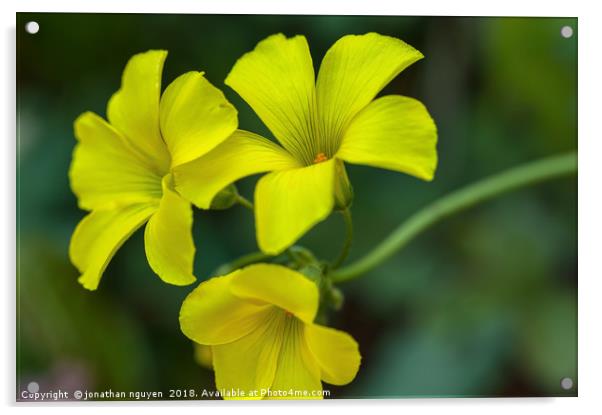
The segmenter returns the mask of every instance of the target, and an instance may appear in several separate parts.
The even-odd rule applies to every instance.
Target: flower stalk
[[[329,277],[336,283],[352,280],[373,269],[385,261],[417,236],[446,217],[510,191],[560,177],[571,175],[577,173],[577,154],[573,152],[565,155],[555,156],[518,166],[455,191],[434,202],[430,205],[416,213],[400,225],[385,239],[364,257],[348,266],[334,271]]]
[[[342,249],[339,255],[332,265],[332,269],[336,269],[341,266],[349,254],[351,247],[353,239],[353,226],[350,208],[348,207],[341,211],[344,221],[346,234]]]
[[[236,198],[237,203],[249,210],[251,211],[255,210],[254,209],[253,203],[243,196],[239,194],[237,194],[237,200]]]

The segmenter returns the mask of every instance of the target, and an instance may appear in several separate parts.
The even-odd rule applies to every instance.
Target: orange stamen
[[[328,157],[322,152],[321,152],[317,154],[313,161],[314,164],[320,163],[328,160]]]

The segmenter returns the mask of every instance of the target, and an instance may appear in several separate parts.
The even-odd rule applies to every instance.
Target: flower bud
[[[348,208],[351,204],[353,200],[353,189],[347,175],[345,166],[342,160],[336,160],[335,171],[335,210],[344,210]]]
[[[211,346],[205,345],[200,344],[193,341],[194,351],[194,358],[197,363],[201,366],[207,369],[213,370],[213,355],[212,351]]]
[[[321,267],[315,263],[313,264],[308,264],[299,269],[298,272],[299,272],[319,286],[320,286],[322,278],[323,271]]]
[[[329,290],[326,295],[327,296],[326,300],[331,307],[338,312],[342,308],[344,300],[344,296],[340,289],[336,288],[338,287],[331,286]]]

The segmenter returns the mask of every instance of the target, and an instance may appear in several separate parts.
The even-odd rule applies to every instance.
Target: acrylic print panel
[[[193,400],[227,398],[355,398],[577,396],[577,20],[573,18],[502,18],[331,16],[44,14],[17,14],[18,205],[17,400]]]

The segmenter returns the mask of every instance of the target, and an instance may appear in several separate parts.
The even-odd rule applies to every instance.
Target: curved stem
[[[344,262],[348,255],[352,244],[353,238],[353,227],[351,213],[350,209],[347,207],[341,212],[343,216],[345,224],[346,231],[346,235],[344,243],[341,251],[339,255],[332,265],[332,269],[336,269]]]
[[[484,179],[448,194],[413,215],[394,230],[391,234],[364,257],[350,265],[332,273],[331,277],[333,282],[341,282],[351,280],[374,268],[387,259],[418,235],[439,221],[453,214],[504,193],[513,190],[556,178],[576,173],[577,169],[577,153],[568,154],[531,162]]]
[[[264,261],[274,257],[259,251],[257,252],[250,253],[240,257],[229,263],[222,265],[215,270],[211,275],[214,276],[218,276],[227,274],[237,269],[244,267],[244,266]]]
[[[238,204],[239,204],[252,211],[254,210],[254,207],[252,202],[247,199],[243,196],[239,194],[237,194],[236,199]]]

